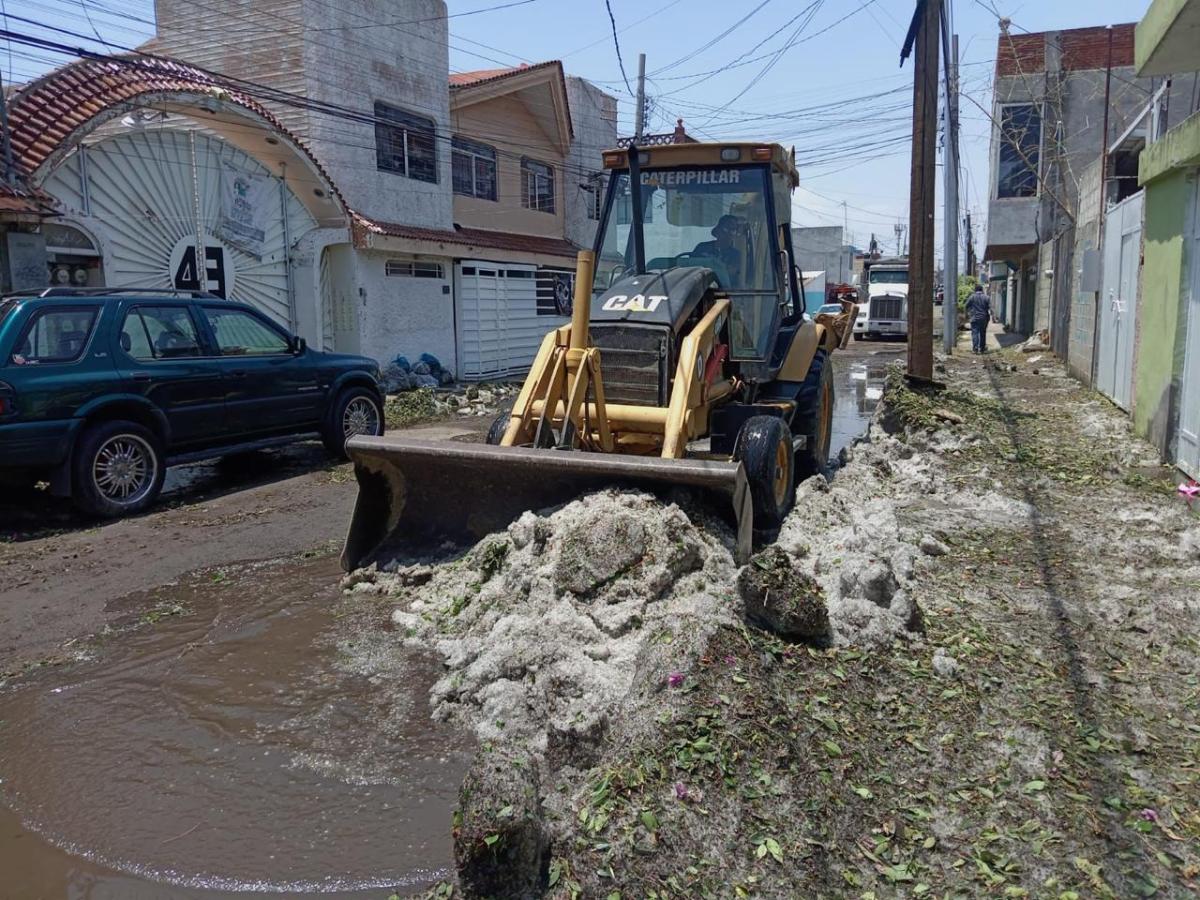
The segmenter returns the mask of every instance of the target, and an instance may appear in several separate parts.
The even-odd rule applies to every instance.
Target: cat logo
[[[667,297],[663,295],[653,295],[647,296],[638,294],[633,296],[617,295],[608,298],[604,303],[602,308],[606,311],[617,311],[641,313],[653,313]]]

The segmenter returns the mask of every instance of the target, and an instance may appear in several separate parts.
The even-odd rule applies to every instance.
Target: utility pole
[[[918,0],[914,59],[913,124],[909,223],[910,235],[908,311],[908,377],[921,381],[933,381],[932,329],[934,242],[934,212],[936,196],[936,171],[940,0]]]
[[[11,143],[7,105],[4,85],[0,80],[0,144],[2,144],[3,162],[3,183],[9,187],[15,187],[15,173]]]
[[[638,64],[637,96],[636,101],[637,106],[635,114],[635,130],[634,143],[640,145],[644,136],[645,118],[645,75],[646,57],[645,53],[640,53]]]
[[[966,214],[965,228],[966,234],[966,272],[973,280],[978,278],[977,266],[975,258],[973,238],[973,229],[971,221],[971,214],[969,209]]]
[[[958,225],[958,127],[957,80],[958,36],[954,35],[947,41],[951,27],[950,14],[950,0],[946,0],[946,16],[942,32],[943,48],[946,52],[944,129],[945,139],[943,160],[945,180],[943,314],[943,350],[948,355],[952,354],[957,341]]]

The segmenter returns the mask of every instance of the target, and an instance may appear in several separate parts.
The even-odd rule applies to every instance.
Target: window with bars
[[[522,188],[522,205],[526,208],[551,213],[555,213],[555,179],[554,170],[551,166],[524,157],[521,162]]]
[[[438,182],[438,171],[436,141],[436,127],[433,120],[411,114],[382,102],[376,102],[374,106],[377,159],[377,168],[433,184]]]
[[[602,215],[606,181],[602,172],[589,176],[588,183],[583,186],[583,190],[588,194],[587,201],[587,219],[595,221],[599,221]]]
[[[401,260],[390,259],[385,262],[385,275],[391,277],[408,277],[438,279],[444,279],[442,264],[436,262]]]
[[[493,201],[497,199],[496,191],[497,173],[497,155],[495,149],[485,144],[456,136],[452,140],[452,157],[453,189],[455,194]]]

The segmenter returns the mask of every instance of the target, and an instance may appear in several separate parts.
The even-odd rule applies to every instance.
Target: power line
[[[651,73],[651,75],[659,75],[675,68],[713,46],[725,38],[769,4],[772,0],[763,0],[760,3],[727,28],[701,46]]]
[[[245,94],[257,100],[271,102],[359,124],[374,125],[395,125],[387,119],[320,101],[251,81],[217,73],[193,66],[216,84]],[[0,37],[7,37],[19,43],[70,55],[85,59],[136,68],[156,74],[161,70],[143,60],[159,62],[162,58],[132,50],[136,58],[106,56],[83,48],[72,48],[67,45],[37,37],[0,29]],[[424,133],[434,140],[452,146],[454,134],[439,131],[435,123],[434,127]],[[564,161],[562,169],[586,177],[595,173],[594,169],[572,166]],[[527,154],[496,149],[497,155],[519,160]],[[523,144],[508,144],[518,150],[538,150]]]
[[[630,95],[635,95],[631,87],[625,69],[621,52],[618,35],[618,30],[611,6],[610,0],[605,0],[605,5],[610,21],[612,29],[612,36],[621,74],[626,88]]]

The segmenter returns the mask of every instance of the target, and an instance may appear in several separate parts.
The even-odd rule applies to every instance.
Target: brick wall
[[[997,55],[997,76],[1010,76],[1044,71],[1045,66],[1045,33],[1027,34],[1013,34],[999,36]]]
[[[1098,26],[1052,32],[1000,35],[998,41],[996,74],[1003,77],[1044,71],[1047,63],[1046,41],[1056,41],[1061,53],[1061,69],[1069,71],[1104,69],[1108,63],[1109,28]],[[1112,25],[1112,63],[1113,67],[1134,65],[1134,36],[1136,23]]]
[[[1103,28],[1083,28],[1059,32],[1062,57],[1062,69],[1067,70],[1106,69],[1108,58],[1108,30]],[[1134,40],[1135,24],[1121,24],[1112,26],[1112,63],[1114,67],[1134,65]]]

